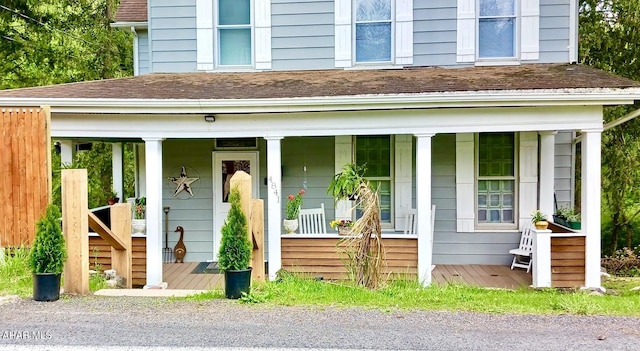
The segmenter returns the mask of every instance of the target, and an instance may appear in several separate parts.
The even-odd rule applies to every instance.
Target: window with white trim
[[[356,63],[386,62],[391,62],[392,58],[392,25],[393,21],[392,0],[355,0],[355,59]]]
[[[217,0],[216,30],[217,38],[217,61],[219,66],[251,66],[253,62],[252,47],[252,32],[253,26],[252,21],[251,0]]]
[[[371,136],[356,136],[355,141],[355,158],[357,166],[366,166],[365,177],[379,191],[380,207],[380,218],[381,222],[384,227],[389,227],[393,224],[392,177],[392,167],[393,163],[392,154],[392,138],[388,135],[375,135]],[[361,216],[357,210],[356,217]]]
[[[516,194],[516,146],[514,133],[480,133],[477,137],[477,143],[476,204],[477,214],[476,218],[478,226],[489,225],[515,224]]]
[[[516,3],[515,0],[478,0],[478,55],[479,59],[493,59],[516,58],[516,50],[517,44],[516,37],[518,23]]]
[[[456,61],[462,63],[475,63],[486,65],[494,62],[501,64],[508,62],[540,60],[540,0],[517,1],[513,0],[456,0],[457,9],[456,42]]]

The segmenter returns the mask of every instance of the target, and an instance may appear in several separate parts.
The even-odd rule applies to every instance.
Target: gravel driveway
[[[640,350],[640,319],[621,317],[498,315],[464,312],[385,311],[356,308],[314,307],[275,307],[260,305],[244,305],[230,300],[196,301],[171,301],[165,298],[94,297],[66,298],[56,302],[40,303],[29,300],[18,300],[0,305],[0,350],[17,349],[43,350],[50,349],[99,350],[105,345],[120,346],[113,349],[142,349],[148,347],[166,347],[256,348],[280,349],[287,348],[322,349],[437,350]]]

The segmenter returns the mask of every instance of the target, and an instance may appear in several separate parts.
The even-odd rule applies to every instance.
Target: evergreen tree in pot
[[[36,232],[30,255],[30,263],[34,277],[34,300],[39,301],[54,301],[59,299],[60,285],[60,279],[64,266],[67,255],[64,236],[63,235],[59,218],[61,217],[58,207],[50,203],[46,209],[45,213],[36,224]]]
[[[236,299],[241,297],[243,293],[250,293],[251,273],[252,268],[249,267],[252,250],[252,243],[248,237],[248,230],[247,219],[241,209],[240,200],[240,192],[236,186],[230,191],[229,200],[231,207],[221,230],[222,234],[221,244],[218,257],[218,264],[220,269],[224,271],[225,279],[225,294],[228,299]]]

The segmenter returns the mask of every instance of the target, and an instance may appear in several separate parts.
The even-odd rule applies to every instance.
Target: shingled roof
[[[111,99],[216,99],[265,99],[410,94],[421,94],[454,92],[544,90],[594,90],[635,88],[635,95],[639,92],[640,82],[616,76],[607,72],[582,65],[554,64],[530,64],[517,66],[475,67],[454,69],[436,68],[418,68],[375,70],[338,70],[249,72],[243,73],[194,73],[150,74],[133,77],[74,83],[0,91],[0,99],[11,98]]]
[[[115,18],[115,22],[147,22],[147,0],[121,0]]]

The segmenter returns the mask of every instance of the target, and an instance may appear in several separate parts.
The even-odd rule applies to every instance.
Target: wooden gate
[[[13,247],[23,245],[30,246],[34,238],[35,230],[35,223],[44,212],[50,198],[51,185],[50,136],[49,132],[50,120],[50,114],[47,108],[0,108],[0,200],[0,247]]]

